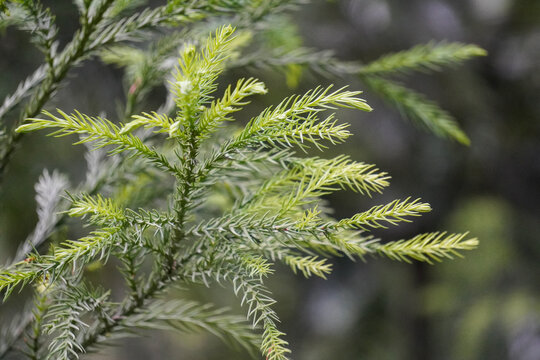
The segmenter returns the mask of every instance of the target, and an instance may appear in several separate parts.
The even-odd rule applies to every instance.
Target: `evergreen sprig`
[[[295,144],[302,147],[306,141],[320,147],[319,139],[336,143],[343,142],[350,134],[346,129],[346,125],[338,125],[332,115],[322,120],[315,116],[320,112],[338,107],[351,108],[367,111],[371,111],[371,107],[362,99],[357,97],[361,92],[353,92],[342,89],[330,92],[332,86],[325,88],[319,88],[312,90],[301,96],[293,96],[284,100],[274,108],[268,108],[248,123],[244,129],[233,141],[228,147],[233,148],[240,148],[257,143],[268,142],[290,147]]]
[[[99,290],[90,289],[86,286],[72,287],[68,285],[64,289],[54,290],[55,294],[56,300],[47,310],[45,317],[46,325],[45,330],[47,334],[52,335],[52,339],[48,346],[48,353],[45,359],[79,359],[79,354],[85,351],[77,337],[78,331],[89,326],[83,319],[83,315],[95,312],[101,312],[106,305],[110,294]]]
[[[434,260],[438,262],[445,258],[451,259],[455,256],[459,257],[462,256],[459,251],[464,250],[469,250],[475,248],[478,244],[477,239],[466,239],[468,233],[456,234],[448,234],[445,232],[436,232],[430,233],[420,234],[409,240],[401,240],[384,244],[377,243],[372,246],[376,251],[387,256],[392,259],[409,262],[413,260],[423,261],[432,264]]]
[[[387,75],[393,73],[407,73],[413,71],[423,71],[425,72],[438,71],[445,66],[454,66],[473,57],[484,56],[487,54],[485,50],[475,45],[469,44],[441,42],[439,43],[429,42],[431,43],[414,46],[413,48],[399,52],[386,55],[362,67],[359,71],[362,74],[380,74]]]
[[[152,149],[143,143],[139,138],[128,133],[110,121],[99,117],[92,118],[77,111],[73,114],[69,115],[58,109],[60,116],[56,116],[47,111],[43,111],[43,114],[49,117],[49,119],[35,118],[27,119],[32,121],[20,126],[17,130],[19,132],[25,132],[48,128],[59,129],[50,134],[54,136],[64,136],[74,134],[78,134],[85,135],[76,143],[84,143],[91,142],[97,148],[108,146],[115,146],[111,153],[119,153],[127,150],[134,151],[156,165],[174,174],[178,172],[177,168],[169,163],[168,159],[163,155]]]
[[[44,110],[41,117],[30,116],[18,129],[19,133],[51,128],[55,136],[79,136],[74,144],[87,144],[98,152],[88,157],[89,175],[100,179],[86,181],[83,190],[68,194],[65,200],[69,205],[62,215],[78,218],[91,230],[79,239],[61,241],[44,254],[35,251],[26,258],[0,270],[0,288],[5,300],[13,296],[14,290],[35,283],[36,312],[31,324],[34,335],[29,358],[76,359],[83,353],[139,329],[205,330],[248,349],[258,348],[265,359],[286,360],[291,352],[274,307],[275,299],[264,281],[273,274],[275,261],[281,261],[296,273],[326,278],[333,270],[327,258],[334,256],[365,257],[369,255],[383,255],[395,260],[432,262],[458,255],[477,246],[477,241],[464,234],[428,233],[406,240],[384,242],[369,235],[369,230],[405,221],[431,210],[428,204],[408,198],[373,207],[346,219],[333,219],[323,197],[338,190],[351,190],[362,195],[374,196],[389,186],[389,176],[372,165],[354,161],[342,155],[329,159],[296,156],[295,149],[307,150],[310,144],[320,149],[344,141],[351,135],[346,124],[337,121],[338,109],[371,111],[371,107],[359,96],[362,92],[322,87],[286,98],[276,106],[266,108],[237,131],[221,131],[248,102],[247,97],[263,95],[267,92],[265,84],[253,78],[239,80],[217,98],[218,79],[240,46],[232,26],[222,26],[204,42],[185,44],[170,81],[170,90],[176,112],[153,111],[130,116],[120,126],[101,117],[91,116],[75,111],[71,114],[58,109],[58,116]],[[166,291],[179,284],[225,284],[237,295],[252,326],[248,327],[236,316],[227,314],[210,304],[204,305]],[[108,291],[96,290],[87,285],[85,271],[106,262],[111,258],[117,258],[122,267],[117,274],[125,280],[125,297],[118,303],[113,302]],[[84,1],[80,8],[88,19],[114,16],[106,11],[99,15],[101,1],[89,8]],[[262,16],[269,8],[285,6],[287,1],[273,1],[254,16]],[[114,164],[105,159],[102,148],[107,148],[109,157],[119,159]],[[57,203],[49,199],[47,209],[57,209]],[[52,198],[57,199],[62,184]]]
[[[411,202],[409,198],[403,201],[395,200],[386,205],[381,205],[375,206],[365,212],[359,213],[348,219],[341,219],[336,225],[336,227],[340,227],[355,228],[367,230],[368,227],[375,228],[385,228],[386,226],[380,222],[388,223],[396,226],[398,222],[411,222],[407,217],[418,216],[422,213],[431,211],[430,205],[426,203],[422,203],[417,199]]]
[[[415,46],[411,49],[386,55],[367,64],[353,61],[339,61],[330,51],[317,51],[305,48],[296,48],[290,51],[283,51],[283,49],[269,49],[265,48],[233,61],[232,67],[272,68],[276,68],[286,72],[293,66],[306,67],[317,73],[330,78],[337,76],[345,78],[350,82],[350,76],[354,76],[382,98],[397,109],[401,114],[410,119],[415,123],[441,137],[452,139],[467,146],[470,141],[455,119],[447,112],[421,94],[400,84],[389,78],[397,74],[406,75],[414,71],[428,72],[439,71],[444,67],[454,66],[472,58],[486,55],[486,51],[474,45],[468,44],[441,42]]]

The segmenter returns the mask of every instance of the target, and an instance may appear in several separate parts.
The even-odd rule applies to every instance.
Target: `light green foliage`
[[[431,211],[430,205],[426,203],[420,203],[419,199],[409,202],[409,198],[404,201],[395,200],[388,204],[375,206],[365,212],[359,213],[348,219],[344,219],[338,222],[337,227],[345,227],[362,229],[367,230],[368,227],[375,228],[383,228],[386,226],[379,222],[385,222],[395,225],[399,222],[404,221],[411,221],[405,218],[411,216],[418,216],[422,213]]]
[[[432,233],[427,233],[418,235],[411,239],[407,240],[400,240],[395,242],[391,242],[383,245],[377,244],[373,247],[377,251],[394,259],[410,262],[411,259],[427,262],[431,264],[433,260],[438,261],[445,257],[450,259],[454,256],[461,256],[459,251],[475,248],[478,244],[477,239],[466,239],[468,233],[458,234],[448,234],[445,232],[436,232]]]
[[[341,108],[371,112],[371,107],[359,96],[362,92],[320,87],[300,95],[288,97],[276,106],[265,109],[237,131],[221,131],[248,102],[248,97],[267,93],[266,85],[255,78],[241,79],[226,89],[221,97],[215,95],[219,77],[241,42],[235,41],[234,28],[224,25],[200,45],[185,43],[169,86],[176,109],[174,113],[144,112],[119,126],[103,118],[58,110],[58,116],[46,111],[38,118],[30,118],[16,131],[23,132],[52,128],[54,136],[80,135],[75,144],[89,144],[97,151],[107,148],[111,157],[119,159],[112,174],[98,168],[111,166],[101,155],[89,156],[89,175],[107,178],[92,181],[92,191],[69,196],[67,215],[79,218],[92,229],[88,235],[76,240],[64,240],[44,255],[34,253],[0,271],[0,288],[7,300],[16,288],[35,283],[37,296],[31,359],[47,352],[45,358],[73,359],[105,342],[144,328],[186,331],[203,329],[247,349],[259,348],[263,357],[272,360],[287,360],[291,352],[283,332],[278,329],[279,319],[273,307],[275,300],[264,282],[273,272],[274,262],[283,262],[296,273],[325,278],[332,272],[328,257],[345,255],[352,258],[381,255],[398,260],[438,261],[475,248],[478,242],[464,234],[428,233],[406,240],[383,242],[369,234],[367,230],[401,222],[431,210],[428,204],[408,198],[373,207],[346,219],[336,220],[330,214],[322,197],[337,190],[349,190],[369,196],[382,192],[389,184],[389,176],[372,165],[355,161],[343,155],[330,159],[296,156],[295,150],[321,149],[346,140],[351,134],[334,112]],[[228,285],[245,308],[251,325],[208,304],[202,305],[187,299],[171,299],[167,291],[172,285],[193,283],[214,286],[217,282]],[[89,288],[84,269],[97,260],[104,264],[110,257],[117,258],[122,265],[120,273],[126,284],[126,297],[119,305],[111,301],[109,292]],[[100,180],[109,184],[108,195],[93,193]],[[123,170],[131,174],[120,187],[114,184],[114,177],[121,177]],[[150,195],[141,195],[154,180],[159,185],[150,187]],[[108,60],[118,63],[122,60],[108,54]],[[43,339],[42,332],[53,336]],[[437,57],[432,63],[444,62]]]
[[[320,277],[326,279],[326,275],[331,273],[331,265],[326,262],[326,259],[320,259],[316,257],[304,256],[286,256],[284,260],[286,264],[291,267],[295,274],[299,271],[306,277],[310,277],[312,274]]]
[[[204,112],[201,117],[199,127],[200,134],[204,137],[213,132],[225,121],[230,121],[235,120],[229,116],[229,115],[242,109],[240,107],[249,104],[249,101],[244,100],[246,97],[259,94],[265,94],[267,91],[265,84],[255,79],[251,78],[246,80],[244,79],[239,80],[232,91],[230,86],[227,88],[222,98],[212,102],[209,108],[205,108]]]
[[[9,296],[17,285],[25,285],[36,280],[48,282],[63,271],[78,263],[80,267],[96,259],[103,260],[107,258],[116,242],[119,228],[104,228],[97,231],[93,231],[87,236],[75,241],[71,240],[64,241],[63,247],[53,248],[52,254],[43,256],[33,255],[24,260],[14,264],[10,268],[6,269],[0,270],[0,289],[5,290],[4,300]]]
[[[16,131],[23,132],[48,128],[57,128],[58,130],[50,134],[56,136],[64,136],[74,134],[79,134],[85,136],[77,143],[84,143],[91,142],[94,147],[99,148],[113,144],[116,147],[110,151],[113,154],[129,150],[133,151],[146,158],[151,159],[151,162],[160,167],[174,173],[178,171],[174,166],[170,164],[166,157],[147,146],[137,137],[128,133],[125,129],[121,129],[116,125],[108,120],[97,117],[92,117],[82,114],[77,111],[73,114],[69,115],[58,109],[60,116],[56,116],[46,111],[42,113],[50,118],[48,119],[35,118],[32,122],[20,126]]]
[[[124,222],[126,218],[121,208],[115,204],[114,204],[112,199],[106,199],[99,195],[92,197],[86,195],[78,199],[72,199],[72,204],[68,212],[70,216],[75,217],[79,216],[90,215],[90,222],[97,225],[104,225],[114,223],[120,223]]]

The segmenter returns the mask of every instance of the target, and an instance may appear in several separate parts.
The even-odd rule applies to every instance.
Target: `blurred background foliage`
[[[430,202],[434,211],[411,224],[384,231],[389,240],[437,229],[470,232],[481,240],[481,247],[464,258],[433,265],[405,264],[382,260],[352,263],[347,259],[334,260],[335,270],[328,280],[306,279],[281,270],[268,284],[278,299],[277,309],[293,349],[294,359],[489,359],[540,360],[540,156],[540,2],[536,0],[339,0],[313,1],[276,24],[267,41],[290,49],[302,45],[319,50],[332,49],[339,59],[369,62],[384,54],[409,48],[417,44],[443,40],[477,44],[487,50],[490,55],[445,72],[400,79],[408,86],[428,95],[455,116],[471,139],[470,148],[438,138],[414,128],[370,92],[363,94],[376,111],[366,115],[348,112],[340,117],[352,124],[353,139],[331,151],[351,154],[354,159],[372,163],[392,175],[392,187],[373,201],[378,203],[411,195]],[[0,260],[7,259],[36,223],[33,185],[44,168],[56,169],[69,174],[74,184],[84,177],[83,148],[72,147],[70,139],[52,142],[39,133],[25,136],[9,169],[1,191]],[[75,108],[87,113],[116,113],[130,84],[122,83],[122,71],[93,59],[71,73],[69,84],[63,87],[48,107]],[[125,341],[124,345],[93,356],[97,359],[154,359],[169,358],[198,359],[249,358],[224,348],[219,341],[207,336],[148,333],[148,338]],[[29,44],[27,35],[10,28],[3,30],[0,39],[0,95],[7,94],[40,63],[39,53]],[[289,94],[330,82],[362,89],[357,78],[337,80],[322,78],[293,64],[282,75],[269,70],[258,74],[268,85],[271,95],[263,99],[271,104]],[[371,206],[370,200],[343,191],[329,199],[337,217],[345,217]],[[71,3],[49,1],[61,29],[60,38],[67,42],[77,24]],[[195,296],[230,303],[223,289],[189,289]],[[146,109],[157,108],[164,99],[164,88],[150,94]],[[244,75],[245,68],[231,70],[230,80]]]

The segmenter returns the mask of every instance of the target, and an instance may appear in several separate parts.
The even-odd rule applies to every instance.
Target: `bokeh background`
[[[306,47],[333,50],[340,59],[367,62],[387,53],[406,49],[416,44],[442,40],[474,43],[486,49],[490,55],[440,73],[416,75],[402,80],[409,86],[428,95],[456,117],[473,142],[468,148],[419,131],[368,91],[363,95],[376,110],[368,115],[345,111],[339,117],[352,124],[353,139],[331,151],[350,154],[354,159],[375,164],[392,175],[392,187],[371,199],[341,191],[329,199],[338,217],[347,217],[373,204],[407,196],[420,197],[431,204],[435,210],[412,223],[379,233],[390,241],[422,232],[443,229],[456,232],[468,230],[482,242],[479,248],[464,258],[435,265],[398,263],[383,259],[370,258],[365,261],[334,260],[334,273],[326,280],[302,278],[281,267],[269,284],[279,302],[276,307],[296,359],[390,359],[395,360],[460,359],[487,359],[540,360],[540,0],[338,0],[314,1],[291,14],[290,20],[297,26]],[[0,261],[8,258],[33,227],[36,220],[33,185],[44,168],[57,169],[70,175],[73,185],[84,177],[83,148],[73,148],[68,141],[50,141],[39,132],[25,137],[12,162],[0,192]],[[247,355],[229,350],[211,336],[147,333],[147,338],[131,340],[92,357],[99,359],[248,359]],[[94,60],[73,71],[68,82],[48,107],[75,108],[88,113],[115,113],[123,98],[122,72]],[[37,67],[41,58],[24,34],[8,28],[0,37],[0,95],[11,93],[18,82]],[[258,74],[270,85],[269,104],[293,92],[300,92],[329,80],[306,72],[295,89],[289,88],[279,73]],[[76,23],[71,2],[50,2],[63,29],[61,36],[67,42]],[[220,288],[192,290],[193,296],[209,299],[233,300],[233,295]],[[333,81],[360,90],[363,86],[353,78]],[[150,101],[160,102],[164,93],[158,91]],[[242,70],[234,70],[230,78],[242,76]]]

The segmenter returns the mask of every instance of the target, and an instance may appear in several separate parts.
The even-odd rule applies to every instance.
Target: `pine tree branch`
[[[54,115],[46,111],[42,112],[50,119],[30,118],[28,123],[20,126],[15,130],[19,133],[50,128],[59,128],[50,135],[59,136],[65,136],[75,134],[79,134],[85,136],[75,144],[80,144],[89,142],[93,142],[97,148],[108,146],[116,146],[110,153],[115,154],[128,150],[136,152],[142,157],[147,159],[157,166],[165,170],[174,175],[178,174],[179,170],[167,160],[165,156],[150,148],[143,143],[140,138],[130,134],[126,134],[116,125],[106,119],[98,117],[92,117],[82,114],[77,111],[70,115],[58,109],[60,117]]]
[[[76,217],[90,215],[90,222],[97,225],[103,226],[109,224],[121,225],[127,220],[123,209],[110,198],[104,198],[98,194],[97,196],[91,197],[87,195],[78,196],[77,198],[72,197],[72,204],[70,208],[67,212],[69,216]]]
[[[201,117],[199,124],[199,130],[201,138],[204,138],[215,131],[224,121],[230,121],[235,120],[228,116],[234,112],[241,110],[241,106],[249,105],[249,101],[244,100],[246,97],[257,94],[266,94],[267,90],[264,84],[256,79],[251,78],[249,79],[240,79],[237,83],[233,91],[230,86],[226,89],[222,98],[211,103],[210,107],[206,108]]]
[[[31,321],[31,332],[29,336],[29,340],[27,343],[28,350],[27,355],[30,360],[40,360],[42,357],[42,349],[44,333],[44,327],[45,318],[49,309],[49,300],[46,293],[41,293],[37,292],[35,296],[35,307],[32,312],[33,318]]]
[[[112,333],[125,331],[123,323],[124,320],[129,321],[130,317],[135,315],[147,306],[150,300],[162,293],[169,285],[178,279],[178,271],[196,254],[190,254],[177,261],[175,267],[167,267],[160,273],[154,273],[142,288],[137,297],[130,297],[120,304],[108,321],[96,321],[82,336],[79,342],[82,348],[87,351],[101,343],[106,342]]]
[[[409,197],[403,201],[395,200],[386,205],[381,205],[375,206],[368,210],[357,214],[350,218],[340,220],[337,224],[328,226],[334,226],[337,228],[353,228],[366,230],[369,228],[385,228],[387,227],[380,222],[385,222],[396,226],[398,222],[411,222],[407,217],[418,216],[422,213],[431,211],[430,205],[426,203],[421,203],[419,198],[411,202]]]
[[[477,247],[476,239],[465,240],[466,234],[429,233],[386,244],[361,231],[403,221],[431,209],[428,204],[407,200],[374,207],[342,221],[334,220],[322,196],[341,189],[351,189],[367,196],[388,186],[388,176],[370,165],[351,161],[346,155],[330,159],[296,158],[290,147],[327,140],[336,143],[347,138],[346,124],[337,124],[331,116],[321,120],[318,116],[322,111],[339,107],[371,110],[357,92],[319,88],[305,94],[288,98],[276,107],[264,110],[239,132],[228,135],[228,140],[213,146],[207,141],[232,114],[246,103],[245,96],[265,93],[265,85],[255,80],[240,81],[235,88],[229,87],[221,99],[211,98],[226,61],[236,47],[232,27],[222,27],[197,50],[194,46],[185,46],[170,88],[177,107],[176,115],[145,113],[124,126],[118,126],[104,119],[75,114],[47,115],[49,119],[33,119],[18,129],[26,131],[55,127],[57,136],[79,133],[86,136],[79,143],[94,141],[98,147],[113,145],[112,156],[127,150],[159,166],[146,173],[137,161],[133,161],[130,181],[107,188],[107,196],[97,194],[71,196],[72,205],[66,214],[82,217],[86,225],[96,225],[102,228],[76,241],[65,241],[45,255],[34,254],[0,272],[0,288],[6,299],[17,288],[37,281],[52,292],[51,307],[41,328],[50,336],[48,358],[76,359],[83,353],[107,341],[132,333],[132,328],[177,328],[183,330],[202,328],[250,347],[253,343],[251,335],[244,326],[237,327],[237,318],[226,317],[204,306],[182,301],[163,302],[155,299],[179,280],[206,284],[230,282],[254,327],[262,327],[260,350],[268,360],[286,360],[290,352],[283,333],[277,328],[278,318],[273,308],[275,301],[263,281],[273,273],[272,265],[276,258],[307,277],[314,275],[324,278],[331,270],[330,264],[316,255],[360,257],[379,254],[398,260],[437,261],[445,257],[459,256],[461,251]],[[112,254],[125,265],[121,272],[127,285],[125,297],[120,304],[111,304],[106,293],[90,291],[84,287],[84,270],[93,259],[106,260]],[[133,131],[138,127],[151,127],[169,135],[168,144],[156,150],[145,145],[148,131]],[[145,184],[153,184],[173,173],[162,186],[166,191],[150,190],[151,196],[137,195]],[[99,168],[108,165],[97,156],[89,161],[90,175],[103,174]],[[39,356],[41,331],[35,337],[31,349],[34,359]],[[87,17],[93,18],[93,9],[83,7]],[[131,211],[132,204],[142,204],[143,209]],[[146,270],[140,264],[152,262],[152,270]],[[277,0],[271,6],[288,3]],[[103,186],[98,180],[91,187]],[[160,169],[163,178],[154,175]]]
[[[468,233],[456,234],[448,234],[445,232],[435,232],[431,233],[420,234],[408,240],[401,240],[384,244],[378,242],[374,242],[369,246],[371,250],[395,260],[404,261],[410,263],[412,259],[425,262],[431,264],[435,261],[439,262],[444,258],[452,259],[453,256],[462,257],[459,251],[475,249],[478,245],[478,241],[476,238],[466,239]]]
[[[296,65],[309,68],[316,73],[324,76],[328,78],[356,75],[361,71],[363,65],[358,62],[347,62],[338,60],[335,56],[333,52],[327,50],[319,51],[312,49],[302,47],[286,51],[283,49],[271,50],[265,49],[246,54],[229,62],[229,68],[234,69],[238,68],[282,70],[288,66],[292,65]]]
[[[291,267],[294,273],[300,272],[307,278],[313,275],[326,279],[326,275],[331,274],[331,264],[327,264],[326,259],[321,259],[315,256],[293,256],[289,255],[284,258],[284,262]]]
[[[218,75],[223,69],[223,61],[230,50],[230,46],[233,39],[232,35],[234,31],[231,26],[219,28],[213,37],[208,38],[205,49],[196,55],[194,47],[189,47],[184,50],[179,61],[179,65],[176,71],[175,80],[172,91],[176,94],[176,100],[179,115],[176,122],[178,131],[182,126],[188,137],[184,155],[182,159],[183,166],[182,171],[177,181],[177,187],[178,197],[175,201],[174,208],[177,226],[170,247],[171,254],[168,258],[168,266],[173,267],[178,248],[178,243],[185,238],[185,230],[186,217],[192,194],[196,186],[196,167],[200,141],[200,133],[197,122],[200,112],[199,108],[207,99],[209,94],[214,91],[216,86],[215,82]]]
[[[437,43],[431,42],[427,44],[418,45],[410,49],[403,51],[386,55],[374,61],[363,66],[359,70],[359,74],[366,75],[387,75],[397,73],[407,73],[411,71],[418,71],[425,72],[440,71],[443,66],[454,66],[474,57],[483,56],[487,54],[485,50],[471,44],[451,43],[443,42]]]
[[[292,131],[297,131],[301,134],[303,123],[312,124],[317,119],[311,116],[328,109],[333,109],[337,107],[352,108],[371,112],[371,108],[364,100],[357,97],[361,92],[355,91],[346,91],[342,88],[330,93],[332,86],[325,88],[318,88],[308,92],[302,96],[293,96],[285,99],[277,106],[273,109],[269,108],[264,111],[258,116],[252,119],[245,128],[236,138],[230,146],[232,148],[242,147],[252,143],[268,141],[277,138],[284,137],[279,131],[283,131],[283,124],[291,123],[288,132],[292,135]],[[344,140],[348,135],[340,132],[343,128],[334,126],[335,122],[328,121],[322,129],[318,129],[321,138],[325,138],[329,136],[338,140]],[[315,134],[306,133],[306,140],[312,139]],[[279,132],[273,134],[273,130]],[[325,136],[326,131],[329,135]]]
[[[91,232],[91,234],[76,241],[67,241],[62,244],[65,246],[55,248],[53,254],[40,256],[36,255],[15,264],[6,269],[0,270],[0,291],[4,290],[4,301],[9,297],[17,285],[24,286],[43,276],[48,277],[49,275],[53,277],[59,274],[65,269],[76,262],[80,264],[88,263],[93,258],[103,259],[107,258],[113,247],[117,245],[119,228],[107,228]]]
[[[79,342],[76,334],[88,326],[83,319],[83,315],[96,312],[103,313],[102,309],[108,305],[109,292],[96,291],[83,285],[77,287],[70,285],[66,285],[66,288],[58,290],[52,289],[56,297],[56,302],[48,308],[46,316],[48,321],[44,331],[53,338],[48,346],[47,360],[58,359],[63,359],[67,360],[71,358],[78,359],[78,355],[85,351]]]
[[[282,69],[293,64],[307,67],[319,74],[329,77],[344,77],[352,75],[356,76],[371,89],[396,108],[405,116],[410,118],[414,122],[442,137],[453,139],[467,146],[470,142],[453,117],[433,102],[428,100],[422,95],[389,80],[382,78],[383,75],[391,75],[397,72],[405,73],[413,70],[428,71],[437,71],[442,67],[460,63],[473,57],[485,55],[485,51],[474,45],[467,45],[456,43],[444,43],[420,45],[410,50],[386,56],[367,65],[357,62],[343,62],[335,58],[331,52],[319,52],[303,48],[294,50],[290,52],[277,52],[272,55],[256,53],[240,58],[231,63],[231,67],[244,66],[259,68],[275,68]]]
[[[63,205],[56,209],[54,204],[60,199],[54,199],[54,194],[60,195],[65,189],[65,179],[55,172],[50,176],[45,172],[36,185],[36,199],[38,203],[38,223],[33,232],[18,249],[12,263],[21,261],[29,257],[32,251],[36,250],[46,242],[69,217],[69,212],[63,211]],[[101,163],[106,152],[101,149],[88,151],[85,156],[87,158],[88,166],[85,183],[82,187],[90,194],[96,194],[104,187],[109,186],[122,176],[122,165],[128,157],[121,157],[121,162],[113,161]],[[173,220],[156,212],[145,211],[141,209],[137,212],[127,209],[127,219],[130,226],[147,224],[159,228],[166,224],[171,225]],[[138,161],[143,165],[135,166],[134,171],[145,171],[146,161]]]
[[[262,355],[272,360],[288,360],[287,354],[291,352],[288,348],[288,342],[283,339],[284,333],[277,329],[276,323],[280,321],[272,306],[275,302],[271,295],[270,291],[263,285],[261,276],[250,265],[258,261],[244,261],[250,255],[246,253],[239,254],[235,252],[235,245],[223,243],[218,245],[211,240],[199,246],[199,255],[195,259],[194,266],[191,270],[191,276],[186,274],[187,278],[193,280],[199,278],[208,286],[208,276],[219,282],[226,280],[232,283],[234,292],[240,299],[241,305],[247,307],[247,317],[253,321],[253,327],[261,326],[263,330],[262,341],[260,348]],[[204,244],[208,247],[203,251]]]

